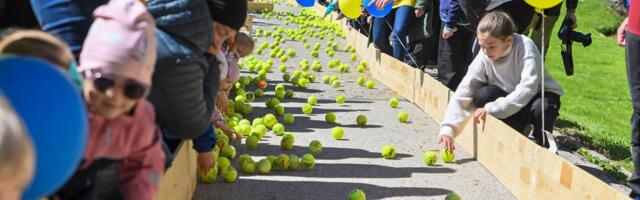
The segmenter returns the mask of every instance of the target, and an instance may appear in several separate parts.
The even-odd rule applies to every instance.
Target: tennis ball
[[[224,182],[229,183],[234,182],[236,181],[238,176],[237,171],[234,167],[233,167],[230,166],[225,169],[221,171],[221,175]]]
[[[244,95],[237,95],[235,98],[235,103],[237,104],[241,104],[245,103],[246,99]]]
[[[341,86],[341,82],[338,80],[334,80],[332,83],[332,87],[335,88],[339,88]]]
[[[294,95],[294,91],[291,89],[287,89],[285,92],[285,98],[288,98],[289,99],[293,97]]]
[[[284,99],[285,95],[285,91],[283,90],[279,90],[275,92],[275,97],[280,100]]]
[[[281,55],[279,58],[282,63],[284,63],[288,61],[288,57],[285,55]]]
[[[346,99],[346,97],[342,94],[340,94],[336,96],[336,103],[341,104],[345,103]]]
[[[222,155],[225,157],[229,157],[227,158],[231,159],[235,158],[236,154],[236,150],[234,146],[230,145],[228,145],[223,148],[222,149]]]
[[[289,157],[285,154],[281,154],[277,156],[277,158],[274,163],[276,164],[273,167],[276,169],[288,169],[289,167]]]
[[[375,87],[375,81],[371,80],[368,80],[367,83],[367,88],[370,89],[374,89]]]
[[[310,44],[306,43],[305,42],[304,47],[305,49],[309,49],[311,46]]]
[[[288,82],[291,80],[291,75],[287,73],[284,73],[282,77],[283,79],[283,81]]]
[[[220,149],[218,146],[214,146],[214,150],[213,148],[212,152],[215,158],[218,158],[219,157]]]
[[[331,83],[332,82],[337,80],[340,78],[336,75],[331,75],[330,78]]]
[[[314,50],[314,52],[313,50],[311,54],[312,56],[317,58],[319,56],[319,52],[316,50]]]
[[[364,73],[366,69],[364,66],[359,65],[357,68],[357,72],[362,73]]]
[[[365,86],[366,79],[363,77],[359,77],[356,81],[357,84],[361,86]]]
[[[357,124],[360,126],[365,126],[367,122],[367,117],[364,115],[358,115],[356,119]]]
[[[242,165],[242,163],[248,160],[253,160],[251,156],[248,154],[243,154],[239,156],[238,163],[240,165]]]
[[[281,148],[284,150],[291,150],[293,147],[294,146],[295,138],[292,134],[288,133],[286,135],[285,133],[281,140]]]
[[[266,126],[261,124],[254,126],[251,132],[252,135],[256,136],[258,140],[261,140],[264,136],[267,130]]]
[[[231,166],[230,160],[226,157],[220,157],[218,158],[217,159],[217,164],[220,172],[221,171],[225,169],[230,166]]]
[[[368,65],[366,61],[362,61],[358,64],[365,67],[365,69]]]
[[[360,189],[355,189],[351,191],[348,196],[348,200],[366,200],[366,196],[364,192]]]
[[[310,115],[313,111],[313,106],[309,104],[307,104],[302,107],[302,112],[306,115]]]
[[[296,170],[300,167],[301,161],[301,160],[298,156],[294,155],[289,155],[289,169],[292,170]]]
[[[220,136],[216,141],[216,145],[219,147],[221,148],[219,149],[224,149],[224,147],[228,146],[228,142],[229,142],[228,136],[227,136],[223,134],[221,135]]]
[[[261,174],[266,174],[270,173],[271,169],[271,161],[270,161],[267,159],[262,159],[256,164],[257,172],[259,172]]]
[[[344,130],[343,128],[338,126],[339,127],[334,127],[332,130],[332,136],[336,139],[341,139],[344,135]]]
[[[270,128],[277,123],[278,123],[278,121],[275,115],[271,114],[266,114],[263,119],[264,119],[264,120],[266,127]]]
[[[328,51],[328,55],[329,57],[333,57],[335,55],[334,51]]]
[[[399,102],[400,101],[396,98],[392,98],[389,100],[389,104],[391,108],[396,108],[398,106]]]
[[[205,183],[211,183],[215,182],[217,177],[218,171],[218,167],[211,167],[207,172],[203,173],[199,173],[199,178]]]
[[[257,89],[256,89],[254,93],[255,93],[255,96],[259,98],[263,96],[264,96],[264,90],[259,88]]]
[[[330,83],[330,76],[326,75],[325,74],[322,78],[323,83],[328,84]]]
[[[445,149],[442,149],[441,152],[441,159],[446,163],[450,163],[454,160],[455,156],[453,152],[450,152]]]
[[[295,122],[295,118],[293,114],[289,113],[285,113],[287,114],[284,114],[284,120],[285,124],[288,124],[289,125],[294,123]]]
[[[283,115],[285,111],[284,105],[283,107],[281,104],[277,104],[279,105],[274,106],[274,111],[276,115]]]
[[[252,131],[252,129],[250,125],[246,124],[240,124],[242,125],[238,125],[240,131],[236,131],[236,132],[242,134],[240,135],[245,135],[245,136],[250,134]]]
[[[298,80],[298,85],[302,88],[306,88],[308,84],[309,80],[306,78],[300,78],[299,82]]]
[[[313,47],[314,50],[318,50],[321,46],[320,43],[315,43]]]
[[[406,112],[404,111],[402,111],[397,114],[397,119],[401,122],[405,123],[407,122],[409,118],[409,114]]]
[[[275,87],[275,91],[285,91],[285,85],[281,83],[277,84]]]
[[[272,127],[272,129],[273,133],[278,136],[282,136],[284,134],[285,130],[285,128],[283,124],[277,123]]]
[[[245,141],[245,143],[248,149],[255,150],[258,146],[259,139],[255,136],[249,136]]]
[[[319,140],[314,140],[310,142],[309,146],[309,150],[311,153],[316,155],[321,153],[322,151],[322,145]]]
[[[302,166],[307,169],[312,169],[315,165],[315,159],[313,155],[306,153],[308,154],[304,154],[301,159]]]
[[[423,161],[427,166],[431,166],[435,165],[435,164],[437,160],[437,154],[435,152],[431,151],[428,151],[424,153],[423,157]]]
[[[248,174],[252,174],[256,172],[256,163],[252,159],[248,159],[241,163],[241,168],[244,173]]]
[[[351,59],[352,61],[356,61],[357,57],[358,56],[354,53],[355,54],[351,54]]]
[[[291,48],[287,49],[287,54],[291,57],[295,57],[296,56],[296,52],[292,49]]]
[[[461,197],[457,194],[453,192],[451,193],[449,193],[445,198],[445,200],[461,200]]]
[[[316,96],[313,95],[309,97],[308,96],[307,103],[311,105],[315,105],[316,104],[318,100]]]
[[[396,153],[395,151],[395,147],[391,145],[387,145],[383,147],[381,154],[383,158],[390,159],[394,158]]]
[[[252,122],[252,126],[254,126],[254,127],[261,124],[262,125],[264,125],[264,121],[263,118],[257,117],[258,118],[254,118]]]
[[[327,113],[326,113],[325,117],[325,121],[328,123],[335,123],[337,117],[336,116],[333,112],[329,112]]]

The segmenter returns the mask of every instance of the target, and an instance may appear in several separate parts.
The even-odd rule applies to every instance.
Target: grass
[[[562,21],[557,22],[553,32],[550,47],[546,62],[549,73],[565,88],[565,94],[562,98],[562,102],[558,126],[564,131],[578,137],[589,147],[603,154],[625,168],[631,167],[630,160],[630,126],[629,121],[632,110],[628,88],[626,74],[624,49],[616,44],[614,36],[607,36],[600,32],[611,33],[611,30],[616,30],[623,17],[612,11],[605,0],[581,0],[577,10],[578,26],[576,30],[585,33],[592,33],[593,41],[592,45],[585,48],[579,43],[574,43],[573,52],[575,71],[573,77],[566,76],[560,54],[560,41],[555,34],[559,29]],[[562,14],[560,20],[564,19]]]

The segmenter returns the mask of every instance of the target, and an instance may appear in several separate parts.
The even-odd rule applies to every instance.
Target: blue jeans
[[[69,45],[73,53],[77,56],[81,51],[84,40],[93,21],[93,11],[99,6],[108,2],[108,0],[30,0],[32,5],[33,10],[43,30],[60,38]]]
[[[372,34],[374,45],[383,52],[391,55],[397,59],[403,61],[406,53],[405,49],[403,47],[407,48],[407,37],[409,25],[415,17],[414,12],[414,8],[410,6],[400,6],[400,7],[393,9],[389,14],[384,17],[376,17],[374,18]],[[389,38],[391,35],[391,48],[389,44]],[[393,26],[391,30],[389,24]]]

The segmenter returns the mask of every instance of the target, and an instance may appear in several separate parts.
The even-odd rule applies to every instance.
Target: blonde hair
[[[240,32],[236,34],[235,39],[235,47],[238,48],[246,48],[247,52],[245,53],[249,54],[252,52],[255,47],[255,43],[249,35],[245,33],[241,32]],[[241,56],[245,56],[247,55],[243,55]]]
[[[45,32],[34,30],[10,30],[12,31],[0,41],[0,54],[11,54],[25,56],[30,56],[45,60],[62,68],[68,71],[68,68],[72,62],[73,56],[68,46],[63,42],[57,38]]]
[[[517,29],[515,24],[509,15],[501,11],[494,11],[485,15],[481,20],[478,25],[477,30],[478,34],[489,33],[490,36],[498,38],[503,39],[515,33]]]
[[[0,181],[8,180],[27,169],[33,169],[33,165],[35,156],[32,142],[23,124],[18,115],[14,112],[9,103],[4,97],[0,95],[0,161]]]

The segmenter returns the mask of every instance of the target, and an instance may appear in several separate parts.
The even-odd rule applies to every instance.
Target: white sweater
[[[484,107],[487,113],[501,119],[506,118],[516,113],[530,102],[534,96],[541,92],[540,88],[541,76],[541,56],[539,51],[533,41],[528,37],[518,34],[514,34],[513,43],[508,47],[507,54],[503,57],[496,61],[489,59],[481,50],[470,65],[467,73],[459,85],[446,110],[444,118],[441,124],[440,135],[445,135],[452,136],[460,130],[461,123],[470,115],[474,112],[476,108],[472,100],[473,95],[476,90],[487,85],[493,85],[497,86],[509,94],[507,96],[499,98],[492,102],[487,103]],[[545,70],[545,91],[554,93],[559,95],[563,95],[563,90],[559,84],[548,75]]]

